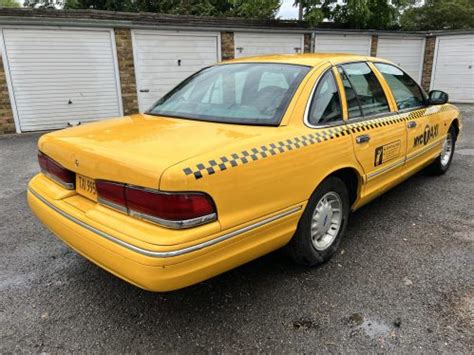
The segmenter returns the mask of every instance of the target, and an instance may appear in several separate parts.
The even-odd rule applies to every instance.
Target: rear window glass
[[[310,68],[305,66],[268,63],[237,63],[213,66],[205,69],[187,79],[157,102],[148,112],[149,114],[216,122],[264,125],[278,125],[294,93]]]

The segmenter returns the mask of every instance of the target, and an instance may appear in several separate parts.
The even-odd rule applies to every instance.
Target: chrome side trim
[[[390,171],[404,164],[405,162],[405,158],[402,158],[402,159],[383,168],[371,173],[367,175],[367,179],[370,180],[380,175]]]
[[[64,217],[101,237],[139,254],[150,257],[161,258],[165,258],[177,256],[193,252],[213,245],[231,238],[242,234],[277,220],[292,214],[302,209],[301,205],[286,211],[260,221],[237,230],[225,234],[211,240],[188,247],[171,251],[159,252],[140,248],[121,240],[109,234],[99,230],[66,213],[49,202],[31,188],[28,190],[37,198],[46,205]]]
[[[436,147],[436,146],[441,144],[445,138],[445,137],[441,139],[439,139],[439,140],[429,144],[418,151],[411,154],[412,155],[407,156],[406,161],[409,161],[418,157],[424,154],[428,151]]]
[[[407,162],[424,154],[428,151],[434,148],[443,142],[443,139],[439,139],[439,140],[432,143],[431,143],[420,150],[416,152],[413,153],[405,158],[402,159],[383,168],[375,172],[371,173],[367,175],[367,179],[368,181],[380,175],[388,172],[400,166],[405,164]]]

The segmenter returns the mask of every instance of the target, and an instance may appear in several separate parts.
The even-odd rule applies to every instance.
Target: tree
[[[337,0],[294,0],[294,6],[299,6],[302,17],[303,20],[308,21],[312,25],[316,25],[320,23],[325,19],[329,19],[331,15],[332,10]]]
[[[362,29],[389,29],[398,27],[400,13],[409,6],[415,3],[417,0],[345,0],[341,1],[333,0],[296,0],[294,5],[299,5],[303,7],[303,11],[304,19],[308,21],[313,25],[317,25],[324,20],[328,20],[342,27]]]
[[[150,12],[181,15],[212,16],[229,16],[253,18],[274,18],[280,6],[280,0],[126,0],[122,1],[108,0],[66,0],[65,5],[65,9],[85,9],[89,8],[101,10],[137,12]]]
[[[24,7],[39,8],[49,8],[54,9],[59,8],[62,6],[62,2],[59,0],[24,0],[23,5]]]
[[[20,5],[17,1],[13,0],[0,0],[0,8],[16,8],[20,7]]]
[[[422,6],[417,7],[413,7],[404,12],[401,18],[401,25],[404,30],[442,30],[474,28],[474,0],[426,0]]]

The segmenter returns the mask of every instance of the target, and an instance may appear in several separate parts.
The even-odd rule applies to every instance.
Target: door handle
[[[140,89],[140,92],[143,93],[147,93],[151,90],[147,89]]]
[[[356,137],[356,143],[360,144],[365,143],[370,141],[370,136],[368,135],[361,135]]]
[[[409,123],[408,121],[407,127],[410,128],[415,128],[417,124],[415,121],[410,121]]]

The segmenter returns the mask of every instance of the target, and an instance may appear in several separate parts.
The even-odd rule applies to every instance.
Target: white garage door
[[[424,54],[424,38],[402,37],[379,37],[377,52],[377,56],[392,61],[403,69],[413,78],[417,81],[421,83],[422,66]]]
[[[363,55],[367,56],[370,55],[371,40],[371,36],[367,35],[339,34],[319,34],[317,33],[315,37],[315,52],[332,53],[347,53]]]
[[[68,122],[77,121],[85,122],[122,115],[121,99],[117,74],[113,34],[110,30],[20,29],[3,29],[4,52],[6,56],[6,66],[17,121],[22,131],[30,131],[63,128]]]
[[[474,102],[474,35],[459,35],[457,36],[442,36],[438,37],[431,84],[431,88],[442,90],[448,92],[451,101],[456,102]]]
[[[301,34],[273,33],[253,33],[239,32],[234,34],[235,54],[235,58],[258,55],[277,54],[287,54],[302,53],[304,46],[304,36]]]
[[[140,112],[148,110],[155,102],[187,77],[204,67],[214,64],[220,60],[219,45],[219,37],[217,33],[193,32],[140,31],[136,30],[133,35],[134,59]]]

